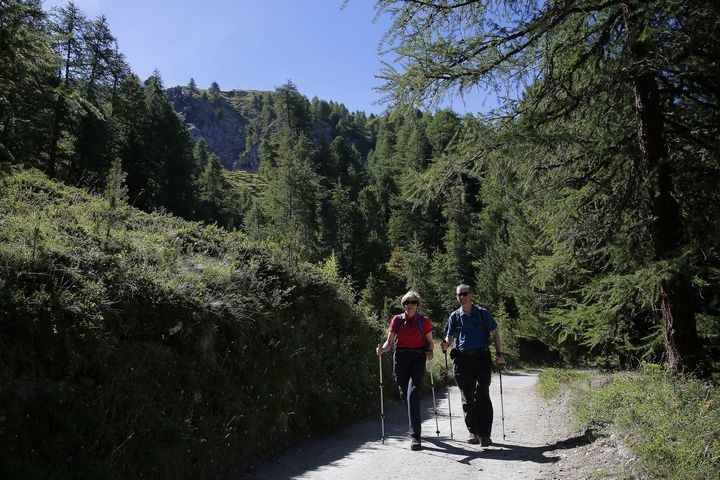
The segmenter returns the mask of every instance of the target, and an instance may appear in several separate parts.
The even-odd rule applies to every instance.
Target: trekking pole
[[[499,381],[500,386],[501,408],[501,416],[502,424],[503,440],[505,440],[506,439],[504,422],[504,410],[503,399],[502,376],[502,365],[498,365]]]
[[[383,445],[385,440],[384,425],[384,411],[383,388],[383,383],[382,360],[382,355],[379,355],[378,358],[379,362],[380,398],[380,407],[381,429],[381,438]],[[380,346],[378,343],[378,349]]]
[[[432,372],[432,366],[431,364],[429,370],[431,386],[433,401],[434,411],[436,423],[436,433],[439,437],[440,431],[439,432],[438,418],[437,407],[436,400],[434,384]]]
[[[451,404],[449,392],[450,392],[450,386],[448,386],[447,394],[448,404],[449,417],[450,425],[450,436],[452,440],[453,438],[452,417]],[[447,351],[444,351],[445,361],[446,372],[447,372],[449,376],[449,370],[447,356]]]

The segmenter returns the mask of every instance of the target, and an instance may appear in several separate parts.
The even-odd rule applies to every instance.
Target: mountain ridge
[[[253,173],[258,171],[261,160],[259,150],[261,141],[269,138],[277,129],[272,104],[277,92],[239,89],[224,91],[211,88],[207,90],[186,86],[176,86],[166,89],[167,98],[175,111],[182,119],[193,142],[197,143],[201,138],[205,139],[208,151],[217,155],[222,165],[228,170],[234,171],[241,170]],[[313,98],[312,103],[303,96],[306,111],[310,119],[309,134],[316,146],[330,142],[337,136],[342,136],[356,147],[364,161],[373,145],[367,136],[343,125],[343,117],[361,115],[365,117],[364,112],[349,113],[343,104],[323,101]]]

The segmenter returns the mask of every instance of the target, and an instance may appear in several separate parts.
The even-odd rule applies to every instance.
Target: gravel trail
[[[605,438],[595,442],[593,437],[572,429],[564,403],[560,400],[549,404],[536,397],[537,372],[516,372],[503,373],[505,440],[502,433],[499,385],[497,374],[493,375],[491,391],[495,412],[493,427],[493,445],[485,448],[467,443],[468,434],[461,415],[462,409],[459,390],[455,387],[437,392],[439,437],[437,433],[430,391],[423,394],[423,450],[411,452],[407,428],[407,417],[400,402],[387,402],[385,428],[387,437],[384,444],[380,441],[380,416],[361,421],[309,441],[240,474],[233,475],[227,480],[274,480],[278,479],[321,480],[341,479],[474,478],[506,480],[511,479],[581,479],[618,478],[623,462],[630,463],[632,459],[622,446]],[[451,401],[453,436],[451,440],[448,412],[448,393]],[[396,392],[394,382],[390,388]]]

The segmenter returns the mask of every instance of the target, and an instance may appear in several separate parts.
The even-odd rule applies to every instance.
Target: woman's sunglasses
[[[470,292],[464,291],[466,292],[461,292],[456,295],[459,297],[464,297],[472,293]]]
[[[403,306],[408,305],[416,305],[419,303],[415,300],[409,300],[404,302],[403,301]]]

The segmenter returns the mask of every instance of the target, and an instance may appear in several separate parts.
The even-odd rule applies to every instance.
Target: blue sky
[[[186,85],[192,76],[200,88],[206,88],[215,80],[222,90],[239,89],[271,90],[289,80],[293,81],[301,93],[310,98],[314,96],[343,103],[352,111],[362,110],[368,113],[381,113],[386,106],[373,104],[381,97],[374,89],[381,83],[375,76],[382,66],[376,53],[378,43],[390,22],[382,17],[375,20],[374,0],[353,0],[342,10],[342,0],[207,0],[203,2],[184,0],[75,0],[75,4],[90,18],[104,14],[132,70],[144,80],[157,68],[160,72],[165,86]],[[459,99],[450,106],[459,113],[477,113],[490,103],[482,94],[466,100],[465,106]],[[65,0],[43,0],[45,8],[67,4]]]

